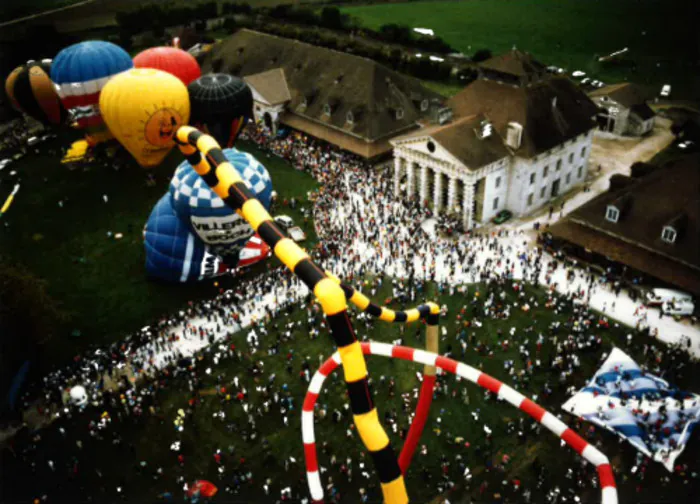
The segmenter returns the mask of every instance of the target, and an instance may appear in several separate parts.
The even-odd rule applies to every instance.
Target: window
[[[324,114],[329,115],[331,115],[331,108],[329,104],[324,104],[323,108]]]
[[[583,174],[583,166],[579,166],[578,169],[578,173],[577,175],[579,179],[581,179]]]
[[[582,147],[580,157],[583,158],[585,157],[586,151],[586,147],[584,147],[586,146]]]
[[[500,187],[501,182],[501,178],[502,177],[498,176],[495,181],[495,187],[498,188]]]
[[[530,206],[532,205],[534,196],[534,193],[530,193],[528,196],[527,201],[527,205]]]
[[[673,227],[669,226],[665,226],[662,231],[662,235],[661,236],[662,240],[668,243],[674,243],[676,239],[677,235],[676,231]]]
[[[572,153],[570,153],[568,158],[569,164],[573,163],[574,155],[573,151]]]
[[[607,220],[614,223],[618,222],[619,216],[619,211],[615,206],[611,205],[610,204],[607,208],[606,213],[606,220]]]
[[[396,119],[399,120],[403,118],[404,116],[404,109],[402,108],[398,108],[396,111]]]
[[[348,111],[346,115],[346,121],[351,124],[354,122],[354,118],[353,113],[352,111]]]
[[[543,186],[540,191],[540,199],[543,199],[545,196],[546,190],[546,186]]]
[[[547,177],[548,173],[549,167],[550,166],[546,165],[543,170],[543,178],[546,177]]]
[[[499,202],[499,198],[497,196],[493,201],[493,210],[496,210],[498,207]]]
[[[530,176],[530,185],[533,185],[535,182],[536,177],[536,173],[532,172]]]
[[[566,177],[565,181],[566,179],[566,184],[570,184],[571,178],[571,173],[567,173]]]
[[[421,101],[421,103],[420,108],[422,112],[424,112],[428,110],[429,103],[427,99],[425,99]]]
[[[560,158],[558,161],[557,159],[556,167],[556,171],[559,171],[561,168],[562,161]]]

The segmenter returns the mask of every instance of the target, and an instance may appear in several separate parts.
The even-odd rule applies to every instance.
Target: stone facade
[[[401,140],[394,141],[394,172],[393,187],[396,195],[406,198],[417,197],[435,212],[456,213],[460,215],[465,228],[470,229],[479,224],[487,223],[501,210],[507,209],[517,216],[524,216],[540,208],[585,181],[594,130],[589,131],[531,159],[508,155],[476,169],[467,166],[428,135],[424,136],[417,135]]]

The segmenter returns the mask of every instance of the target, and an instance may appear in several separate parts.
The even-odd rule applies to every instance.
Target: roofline
[[[353,132],[351,132],[327,122],[321,121],[313,117],[299,113],[293,110],[289,109],[284,113],[292,114],[305,119],[335,130],[363,141],[370,143],[381,141],[401,131],[418,125],[417,122],[396,130],[394,130],[380,137],[373,138],[365,137]]]
[[[612,232],[608,230],[601,228],[579,218],[573,215],[568,218],[574,223],[586,227],[620,240],[627,243],[661,256],[672,261],[679,263],[696,271],[700,271],[700,266],[695,265],[677,257],[657,250],[648,246]]]

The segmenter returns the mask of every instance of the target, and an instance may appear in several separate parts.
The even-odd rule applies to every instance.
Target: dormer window
[[[429,102],[427,99],[423,99],[421,102],[420,106],[420,110],[423,112],[427,111],[429,106]]]
[[[617,223],[619,219],[620,212],[618,208],[613,205],[609,205],[607,206],[606,215],[606,220],[611,221],[609,222]]]
[[[400,107],[396,111],[396,119],[398,120],[403,119],[404,115],[404,109]]]
[[[324,114],[330,116],[331,114],[331,105],[327,103],[325,105],[324,103],[323,110]]]
[[[664,226],[662,230],[662,232],[661,237],[663,241],[671,244],[675,242],[677,236],[677,232],[676,231],[673,227],[669,226]]]
[[[354,122],[354,116],[352,111],[348,111],[346,115],[346,120],[349,124],[353,124]]]

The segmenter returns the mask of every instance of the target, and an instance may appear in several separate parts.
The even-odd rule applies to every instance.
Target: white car
[[[668,301],[663,303],[661,307],[661,311],[666,315],[677,316],[687,316],[692,315],[695,309],[694,303],[690,300],[685,300],[681,301]]]
[[[4,169],[6,166],[12,162],[12,159],[8,158],[9,159],[4,159],[0,161],[0,170]]]
[[[589,84],[591,82],[591,78],[589,77],[585,77],[579,82],[582,84]]]
[[[584,77],[586,74],[587,73],[579,70],[577,70],[572,73],[572,77],[577,78]]]
[[[694,142],[690,140],[686,141],[685,141],[678,144],[678,147],[681,149],[685,149],[689,148],[694,145]]]
[[[661,306],[663,303],[676,301],[681,302],[688,301],[692,302],[692,296],[689,294],[682,291],[672,289],[660,288],[656,288],[646,293],[647,306]]]
[[[31,147],[37,144],[41,141],[39,137],[33,136],[34,137],[30,137],[27,141],[27,145]]]
[[[290,227],[294,226],[293,220],[290,216],[284,215],[279,215],[274,217],[275,222],[281,226],[287,231]]]
[[[669,84],[665,84],[664,86],[663,84],[660,94],[660,96],[665,97],[669,97],[671,92],[671,85]]]

